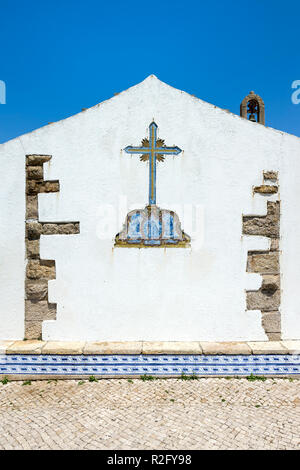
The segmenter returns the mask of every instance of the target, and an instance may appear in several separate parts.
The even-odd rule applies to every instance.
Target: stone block
[[[26,158],[26,164],[30,166],[42,165],[46,162],[51,160],[52,156],[48,155],[27,155]]]
[[[260,236],[266,236],[272,238],[279,238],[279,226],[278,222],[275,222],[264,217],[255,217],[251,218],[245,217],[243,220],[243,234],[249,235]]]
[[[255,186],[253,189],[254,192],[257,193],[270,195],[268,194],[274,194],[278,192],[278,186],[272,185],[263,185],[259,186]]]
[[[273,274],[279,274],[279,254],[276,252],[270,252],[268,253],[249,253],[248,258],[247,268],[247,272]]]
[[[247,343],[243,342],[207,342],[199,341],[204,354],[209,355],[215,355],[219,354],[230,355],[247,355],[251,354],[251,350]]]
[[[280,202],[278,201],[274,202],[268,201],[267,204],[267,218],[274,223],[274,224],[279,222],[280,218]]]
[[[270,251],[278,251],[280,247],[280,242],[278,238],[272,238],[271,241]]]
[[[280,312],[276,311],[274,312],[263,312],[262,315],[262,325],[266,333],[280,333],[281,331],[281,317]]]
[[[44,346],[42,350],[42,354],[51,354],[55,355],[56,354],[61,355],[61,354],[65,355],[69,354],[70,355],[82,354],[85,344],[85,342],[78,342],[48,341]]]
[[[274,293],[275,293],[275,291],[280,289],[280,276],[279,274],[275,275],[264,274],[263,277],[261,289],[264,294],[266,294],[270,295]]]
[[[39,192],[41,193],[58,192],[60,188],[59,183],[59,181],[45,181],[41,186]]]
[[[300,340],[283,340],[282,342],[281,340],[282,345],[289,350],[289,354],[300,354]]]
[[[34,240],[30,240],[26,239],[26,246],[27,258],[31,258],[38,259],[39,257],[39,239]]]
[[[0,354],[6,354],[6,352],[7,348],[15,342],[14,340],[0,340]]]
[[[25,321],[25,338],[28,339],[41,339],[42,337],[42,322],[40,321]]]
[[[42,232],[42,226],[40,223],[36,222],[27,222],[26,225],[26,235],[29,240],[35,240],[39,239]]]
[[[45,264],[45,260],[39,261],[41,260],[29,260],[27,265],[26,272],[27,278],[32,280],[39,279],[44,279],[46,280],[55,279],[55,262],[53,261],[51,265],[49,262],[49,265]]]
[[[26,194],[29,195],[36,195],[40,193],[58,192],[59,190],[59,182],[57,181],[44,181],[28,180],[26,186]]]
[[[35,196],[27,196],[26,201],[26,219],[38,219],[38,200],[37,196],[33,195]]]
[[[48,292],[48,282],[46,281],[42,281],[36,280],[34,281],[26,281],[25,285],[26,297],[27,300],[33,300],[38,301],[43,300],[47,300]]]
[[[60,227],[60,234],[79,234],[80,232],[80,226],[79,222],[75,222],[77,223],[69,223],[61,224]]]
[[[143,346],[142,353],[145,354],[201,354],[202,350],[199,342],[193,341],[195,342],[183,342],[179,341],[171,342],[172,341],[164,342],[148,341],[144,341]]]
[[[46,301],[39,301],[25,300],[25,316],[26,320],[37,321],[52,320],[56,320],[56,304],[50,304]]]
[[[274,171],[264,171],[263,174],[264,180],[277,181],[278,179],[278,172]]]
[[[270,202],[270,200],[267,204],[267,216],[243,216],[243,234],[250,235],[262,236],[266,236],[272,238],[279,238],[280,232],[279,234],[280,208],[280,202]]]
[[[250,346],[253,354],[286,354],[288,353],[288,349],[282,345],[280,341],[267,341],[265,342],[259,341],[255,342],[250,342],[246,343]]]
[[[27,178],[33,180],[42,180],[43,178],[43,167],[41,166],[27,166],[27,170],[26,168],[27,174]]]
[[[266,332],[266,334],[268,338],[269,341],[280,341],[281,339],[281,333],[279,332]]]
[[[272,311],[277,310],[280,305],[280,290],[275,291],[272,295],[266,294],[259,290],[257,291],[246,291],[247,310],[253,310]]]
[[[53,223],[47,223],[43,224],[43,235],[55,235],[60,233],[59,229],[60,225]]]
[[[79,232],[79,223],[64,223],[56,224],[50,223],[46,223],[44,224],[43,225],[43,233],[44,235],[63,234],[78,234]]]
[[[32,195],[30,196],[37,195],[40,191],[40,189],[42,182],[38,182],[33,180],[27,180],[26,185],[26,192],[27,196]]]
[[[85,354],[142,354],[142,342],[129,342],[123,341],[125,342],[86,342],[83,352]]]
[[[29,340],[25,341],[17,341],[15,342],[7,348],[7,354],[40,354],[43,346],[45,345],[45,342],[38,340]]]

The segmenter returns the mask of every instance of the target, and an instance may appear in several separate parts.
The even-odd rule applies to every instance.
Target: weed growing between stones
[[[262,376],[254,376],[251,372],[251,375],[246,377],[247,380],[250,381],[265,381],[267,380],[266,377]]]

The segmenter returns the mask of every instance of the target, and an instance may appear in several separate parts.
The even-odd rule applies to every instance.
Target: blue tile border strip
[[[143,375],[162,376],[179,376],[183,373],[187,375],[195,374],[201,376],[227,376],[270,375],[274,376],[287,375],[300,376],[300,355],[206,355],[101,355],[21,355],[0,355],[0,376],[11,375],[25,375],[70,376],[74,375],[87,376],[139,376]]]

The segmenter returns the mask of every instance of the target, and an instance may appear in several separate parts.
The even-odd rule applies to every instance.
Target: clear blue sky
[[[7,82],[7,105],[0,104],[0,143],[54,121],[62,119],[94,105],[139,82],[151,74],[177,88],[184,90],[218,106],[239,114],[240,100],[252,89],[261,95],[266,103],[266,119],[268,125],[300,136],[300,106],[291,103],[292,81],[300,79],[300,2],[295,0],[214,0],[160,0],[153,2],[142,0],[113,1],[93,0],[10,0],[0,0],[1,10],[0,44],[1,48],[0,80]]]

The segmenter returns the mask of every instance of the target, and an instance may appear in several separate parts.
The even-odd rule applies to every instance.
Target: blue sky
[[[167,83],[223,108],[239,114],[239,103],[251,89],[261,95],[265,101],[267,125],[300,136],[300,105],[291,104],[292,82],[300,79],[300,47],[299,34],[300,2],[292,0],[217,0],[213,2],[198,0],[160,0],[155,3],[143,0],[113,1],[91,0],[38,0],[0,0],[1,12],[1,26],[0,30],[1,52],[0,80],[5,81],[7,89],[6,105],[0,103],[0,143],[54,121],[60,120],[98,103],[154,74]]]

